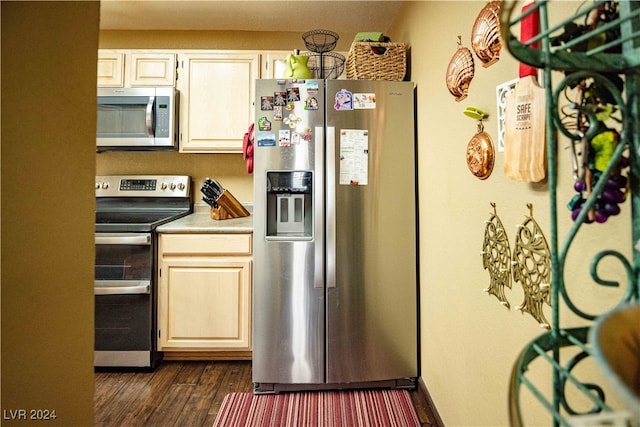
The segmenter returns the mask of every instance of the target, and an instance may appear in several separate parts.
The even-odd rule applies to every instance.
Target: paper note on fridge
[[[340,149],[339,172],[339,185],[368,185],[368,130],[362,130],[342,129],[340,132]]]

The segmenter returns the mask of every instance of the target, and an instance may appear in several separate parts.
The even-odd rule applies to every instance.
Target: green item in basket
[[[356,34],[354,41],[381,41],[385,38],[382,32],[360,32]]]

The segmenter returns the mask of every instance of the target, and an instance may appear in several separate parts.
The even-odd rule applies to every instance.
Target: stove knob
[[[164,190],[168,189],[167,188],[167,183],[165,182],[164,181],[161,185],[161,189]]]
[[[104,188],[105,190],[109,188],[109,186],[108,182],[103,182],[101,186],[103,190]]]
[[[96,182],[95,185],[95,189],[98,190],[102,187],[101,186],[99,182]]]
[[[185,187],[185,184],[184,183],[180,183],[178,184],[178,188],[180,191],[184,191]]]
[[[174,189],[175,191],[176,185],[175,183],[171,183],[170,185],[170,189],[173,191]]]

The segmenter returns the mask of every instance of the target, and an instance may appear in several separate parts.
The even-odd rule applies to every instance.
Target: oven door
[[[97,233],[95,237],[96,248],[95,279],[94,289],[95,295],[95,345],[94,366],[149,367],[153,364],[154,336],[154,304],[153,291],[154,251],[151,233]]]

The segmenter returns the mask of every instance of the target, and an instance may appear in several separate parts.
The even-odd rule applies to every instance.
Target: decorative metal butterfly
[[[488,288],[483,289],[484,292],[496,296],[502,305],[509,309],[510,305],[506,298],[504,288],[506,286],[511,288],[510,256],[510,245],[502,223],[497,215],[495,203],[491,203],[493,210],[489,219],[485,221],[486,226],[485,229],[483,245],[481,254],[483,263],[483,268],[489,271],[490,279],[490,283]]]

